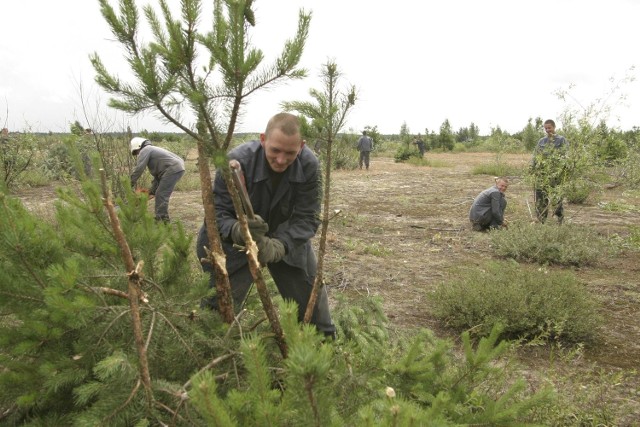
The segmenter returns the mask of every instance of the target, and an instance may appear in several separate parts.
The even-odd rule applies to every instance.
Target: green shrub
[[[475,147],[477,151],[504,153],[522,153],[525,149],[525,148],[521,141],[517,139],[503,135],[497,134],[487,138],[482,141]]]
[[[596,185],[592,182],[582,179],[584,180],[575,180],[566,185],[564,191],[563,189],[564,196],[569,203],[578,204],[583,204],[587,201],[589,197],[596,189]]]
[[[628,148],[624,140],[620,136],[613,133],[608,133],[607,135],[603,135],[602,139],[597,141],[595,150],[598,157],[608,163],[618,160],[627,158]]]
[[[332,142],[332,154],[331,158],[332,166],[332,170],[336,170],[340,169],[347,170],[352,170],[358,168],[359,152],[352,147],[357,146],[357,140],[355,136],[346,134],[339,137]],[[320,139],[318,139],[310,146],[319,157],[323,165],[326,165],[327,153],[327,142]]]
[[[621,160],[616,168],[616,175],[620,181],[624,181],[625,185],[631,188],[636,188],[640,187],[640,150],[636,146],[634,149],[630,149],[625,158]]]
[[[176,141],[164,140],[161,142],[153,142],[154,145],[160,146],[174,153],[179,156],[184,160],[186,160],[188,155],[191,150],[196,148],[194,141],[187,138],[182,138],[184,139]]]
[[[418,150],[418,149],[413,146],[404,144],[400,144],[395,153],[394,158],[395,162],[404,162],[414,158],[417,159],[423,159]]]
[[[45,187],[51,185],[51,179],[47,173],[40,168],[36,169],[29,169],[22,173],[20,177],[20,186],[24,186],[32,188],[35,187]]]
[[[467,145],[463,144],[465,143],[458,142],[457,143],[456,142],[452,151],[454,153],[460,153],[468,151]]]
[[[586,227],[570,224],[559,226],[552,224],[539,224],[515,223],[510,225],[509,229],[491,233],[491,239],[496,255],[503,257],[512,258],[517,261],[531,262],[542,264],[552,264],[582,266],[593,264],[609,250],[610,246],[594,232]]]
[[[489,336],[474,343],[466,333],[462,337],[462,358],[453,349],[453,343],[437,338],[430,330],[399,337],[388,334],[388,323],[379,301],[342,301],[334,312],[339,331],[336,345],[324,345],[311,326],[300,327],[295,320],[297,309],[292,303],[279,303],[280,312],[289,350],[289,358],[280,362],[269,357],[268,341],[250,333],[244,336],[239,348],[235,381],[219,382],[207,372],[194,377],[194,388],[189,394],[193,417],[201,417],[204,421],[196,425],[381,425],[515,425],[526,421],[534,411],[552,403],[554,394],[549,387],[534,391],[528,389],[508,362],[510,345],[504,341],[498,342],[499,327]],[[284,388],[274,388],[274,384],[284,384]],[[225,424],[219,424],[215,420],[225,420]],[[224,387],[233,388],[225,394]]]
[[[485,163],[474,166],[472,172],[474,174],[480,174],[498,176],[518,176],[522,174],[522,168],[510,165],[506,163]]]
[[[32,168],[33,170],[36,160],[38,147],[36,139],[34,135],[30,133],[18,133],[4,136],[0,140],[0,178],[2,186],[11,189],[19,187],[21,183],[21,177]]]
[[[458,330],[470,329],[481,336],[487,335],[495,325],[502,325],[504,336],[510,338],[533,339],[558,339],[573,343],[590,341],[594,338],[600,321],[595,301],[572,273],[551,271],[545,269],[522,266],[513,261],[507,262],[489,262],[480,269],[475,268],[461,273],[460,278],[451,282],[445,282],[439,285],[430,297],[434,304],[434,314],[451,326]]]
[[[87,136],[79,137],[74,135],[70,135],[51,142],[47,144],[45,154],[41,160],[40,169],[50,180],[63,181],[71,178],[80,179],[81,173],[77,168],[81,168],[85,175],[90,175],[92,171],[92,162],[91,157],[99,154],[93,144],[92,139]]]

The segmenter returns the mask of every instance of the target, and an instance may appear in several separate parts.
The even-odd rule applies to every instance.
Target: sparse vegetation
[[[434,314],[446,324],[460,331],[468,330],[473,334],[485,336],[496,326],[502,327],[504,337],[511,339],[533,340],[542,338],[546,340],[557,340],[574,343],[592,342],[597,336],[601,321],[598,314],[598,306],[585,287],[571,272],[554,271],[546,268],[530,267],[513,262],[486,262],[477,267],[460,271],[453,280],[441,283],[432,295]]]
[[[491,240],[497,256],[511,258],[518,261],[545,264],[553,264],[571,266],[581,266],[592,265],[603,257],[612,254],[615,249],[610,246],[592,230],[586,227],[570,224],[565,224],[559,227],[554,224],[534,224],[522,222],[517,222],[509,226],[508,230],[491,233]]]
[[[473,174],[481,174],[493,176],[497,177],[504,176],[508,177],[511,176],[518,176],[522,175],[522,168],[508,164],[508,163],[498,161],[494,163],[486,163],[475,166],[473,170]]]

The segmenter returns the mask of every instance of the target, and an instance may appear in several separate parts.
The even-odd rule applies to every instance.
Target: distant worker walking
[[[362,135],[359,140],[357,148],[360,153],[359,162],[359,168],[362,169],[363,163],[367,170],[369,169],[370,161],[370,153],[373,149],[373,139],[367,135],[367,130],[362,131]]]
[[[474,231],[486,231],[490,229],[497,229],[506,225],[504,214],[507,204],[506,198],[504,194],[508,187],[508,179],[504,177],[496,178],[496,184],[480,193],[474,200],[469,213],[469,218]]]
[[[149,140],[141,137],[133,137],[130,143],[131,154],[137,157],[136,165],[134,170],[131,175],[131,186],[135,189],[138,180],[147,167],[153,179],[148,195],[155,195],[155,219],[166,223],[170,220],[168,211],[169,207],[169,199],[177,183],[181,178],[185,172],[184,160],[179,156],[165,149],[159,147],[153,146]]]
[[[566,170],[566,155],[569,144],[563,136],[554,134],[556,126],[554,121],[549,119],[544,122],[544,128],[547,136],[539,140],[533,155],[531,162],[531,167],[534,178],[534,193],[537,217],[540,222],[544,223],[548,216],[549,208],[552,203],[555,207],[553,215],[557,217],[558,224],[562,224],[564,216],[563,201],[563,194],[559,191],[559,187],[565,179],[564,173]]]

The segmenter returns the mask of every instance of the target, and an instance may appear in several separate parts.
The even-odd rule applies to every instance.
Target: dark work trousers
[[[309,253],[307,257],[308,261],[306,270],[289,265],[284,261],[268,264],[267,267],[283,299],[295,301],[298,305],[298,320],[302,322],[315,278],[317,266],[317,260],[311,247],[307,245]],[[227,264],[232,296],[237,312],[252,286],[253,279],[247,262],[234,270]],[[326,289],[323,287],[318,294],[316,305],[311,320],[318,330],[326,334],[334,334],[336,329],[331,319]],[[206,258],[205,246],[209,246],[205,228],[201,226],[197,241],[197,255],[199,259]],[[215,289],[215,276],[212,265],[208,263],[202,263],[203,271],[210,273],[210,287]],[[216,296],[204,303],[208,306],[215,309],[218,308]]]
[[[176,173],[163,175],[159,181],[154,181],[154,182],[151,188],[151,193],[155,195],[155,219],[167,222],[169,221],[169,203],[170,197],[177,183],[185,173],[184,170]]]
[[[366,169],[369,169],[370,159],[370,151],[360,151],[359,166],[361,170],[364,163]]]
[[[473,231],[486,231],[490,229],[499,229],[502,225],[497,218],[493,217],[490,209],[483,217],[476,221],[471,221]]]
[[[543,189],[536,188],[534,192],[535,200],[536,211],[538,219],[541,223],[545,222],[548,216],[549,207],[552,202],[547,191]],[[555,207],[554,214],[559,219],[557,220],[561,222],[563,219],[564,210],[563,207],[562,197],[559,197],[558,200],[553,201]]]

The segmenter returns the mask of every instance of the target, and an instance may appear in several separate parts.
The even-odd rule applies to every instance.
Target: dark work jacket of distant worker
[[[228,155],[229,159],[237,159],[241,165],[245,180],[248,194],[255,214],[260,215],[269,225],[267,236],[278,239],[285,245],[286,253],[282,263],[268,264],[269,269],[277,268],[280,273],[281,283],[275,283],[279,287],[296,287],[293,292],[297,294],[300,313],[304,313],[310,289],[303,291],[299,288],[310,284],[288,283],[286,271],[288,265],[302,270],[311,281],[315,276],[317,264],[310,241],[315,235],[319,225],[321,179],[319,173],[319,162],[313,151],[305,145],[296,159],[281,175],[275,194],[272,189],[272,181],[273,173],[268,165],[263,148],[259,141],[249,141],[231,150]],[[220,173],[217,172],[214,184],[214,200],[216,211],[216,219],[227,260],[226,268],[230,277],[243,268],[248,269],[248,260],[245,252],[234,248],[230,236],[233,225],[238,219],[228,190]],[[334,332],[335,328],[330,319],[326,291],[319,298],[312,322],[323,332]],[[206,229],[203,225],[198,236],[198,250],[200,259],[203,254],[201,246],[208,245],[206,238]],[[243,297],[242,290],[238,296],[232,280],[232,294],[236,297]],[[204,263],[202,268],[211,269]]]
[[[495,185],[483,191],[475,198],[469,213],[469,219],[473,224],[477,224],[485,228],[496,228],[502,225],[504,221],[504,212],[507,205],[507,201],[505,196]]]

